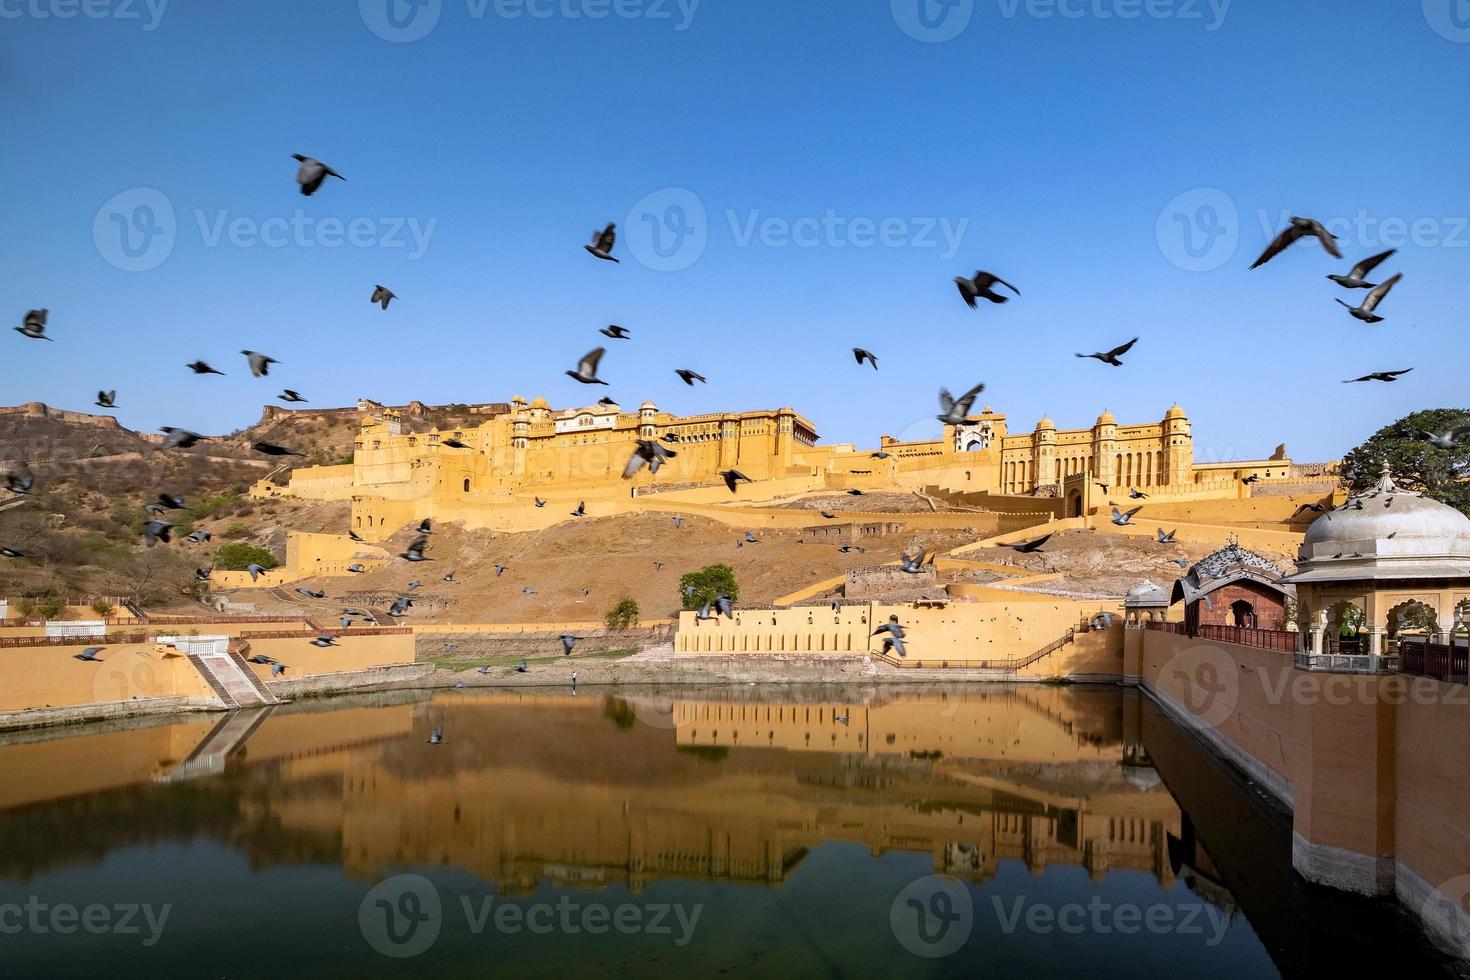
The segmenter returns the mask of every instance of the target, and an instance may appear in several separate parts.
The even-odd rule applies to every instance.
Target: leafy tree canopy
[[[1428,434],[1443,434],[1456,427],[1470,425],[1470,409],[1431,409],[1414,413],[1380,430],[1360,446],[1349,452],[1343,460],[1343,484],[1354,492],[1366,489],[1379,480],[1383,463],[1387,462],[1398,485],[1454,507],[1470,516],[1470,436],[1460,439],[1455,449],[1438,448],[1427,439]]]
[[[274,569],[277,565],[276,559],[268,550],[239,542],[222,545],[216,552],[213,564],[216,569],[224,571],[242,571],[252,564],[257,564],[266,569]]]
[[[685,610],[697,610],[720,595],[728,595],[733,602],[739,599],[739,587],[735,579],[733,568],[727,565],[717,564],[706,567],[698,572],[688,573],[682,576],[679,583],[682,605]]]

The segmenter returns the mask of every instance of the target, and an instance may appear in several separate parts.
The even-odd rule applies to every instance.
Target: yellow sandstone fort
[[[968,504],[1022,497],[1048,502],[1023,508],[1032,514],[1049,510],[1052,517],[1080,517],[1108,507],[1109,499],[1135,488],[1165,502],[1236,500],[1252,494],[1244,479],[1255,476],[1255,492],[1283,492],[1303,480],[1320,483],[1326,472],[1293,465],[1282,446],[1269,459],[1212,463],[1196,461],[1191,423],[1177,404],[1158,422],[1123,425],[1105,411],[1091,428],[1060,430],[1047,418],[1026,434],[1009,433],[1006,415],[987,409],[957,425],[946,425],[939,440],[915,442],[883,437],[875,452],[846,444],[821,445],[815,424],[792,408],[678,417],[647,401],[631,412],[611,403],[556,411],[544,399],[516,397],[510,403],[477,407],[485,421],[456,429],[416,428],[402,411],[365,403],[352,464],[299,469],[284,489],[263,481],[252,491],[257,495],[352,501],[352,529],[368,541],[382,540],[414,520],[462,521],[468,529],[534,530],[566,518],[565,502],[587,504],[587,513],[602,516],[644,509],[640,500],[656,494],[669,502],[707,504],[760,502],[821,490],[912,490],[965,495]],[[676,453],[655,476],[646,469],[629,481],[622,474],[639,440],[658,440]],[[731,468],[751,478],[733,500],[719,474]]]

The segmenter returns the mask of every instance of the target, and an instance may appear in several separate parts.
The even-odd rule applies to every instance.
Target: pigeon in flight
[[[361,538],[355,531],[356,530],[349,529],[348,535],[350,540],[358,543],[362,543],[364,539]]]
[[[326,598],[326,593],[320,590],[314,591],[304,588],[297,588],[295,591],[299,594],[308,598],[320,600]]]
[[[1320,514],[1326,512],[1326,507],[1321,504],[1303,504],[1292,514],[1293,519],[1304,512],[1310,512]]]
[[[1401,273],[1395,275],[1381,284],[1372,289],[1360,307],[1355,307],[1339,298],[1335,301],[1345,307],[1353,317],[1365,323],[1372,324],[1381,322],[1386,318],[1376,315],[1375,311],[1393,288],[1404,277]]]
[[[838,519],[837,515],[825,510],[820,511],[820,516],[828,520],[834,520]]]
[[[444,730],[442,727],[435,727],[426,741],[427,744],[436,745],[441,745],[445,743]]]
[[[424,552],[428,546],[428,540],[426,536],[421,534],[413,539],[404,551],[398,556],[414,563],[434,560],[424,556]]]
[[[1032,541],[1008,544],[1002,544],[1001,547],[1008,548],[1023,554],[1038,553],[1042,548],[1053,536],[1051,533],[1041,538]]]
[[[296,391],[289,389],[285,389],[282,394],[278,396],[279,399],[288,403],[306,403],[307,401]]]
[[[617,240],[616,225],[611,223],[600,232],[594,232],[592,243],[583,247],[589,253],[598,259],[615,263],[621,262],[612,253]]]
[[[759,539],[751,532],[747,531],[744,537],[745,543],[755,544],[759,543]]]
[[[623,479],[632,479],[644,466],[648,467],[652,475],[656,475],[659,469],[668,459],[675,458],[678,454],[666,448],[660,443],[654,440],[637,439],[636,447],[623,472]]]
[[[413,604],[413,600],[408,597],[397,597],[388,611],[389,616],[395,618],[402,618],[407,615],[410,608]]]
[[[159,504],[167,509],[174,510],[184,509],[186,505],[182,497],[166,494],[159,494],[157,499]]]
[[[598,332],[611,339],[627,340],[632,338],[630,332],[621,326],[615,325],[610,325]]]
[[[598,400],[597,404],[601,406],[610,407],[618,407],[618,403],[610,397],[604,396]]]
[[[866,495],[864,491],[854,488],[846,491],[847,495],[854,496],[864,496]]]
[[[53,338],[46,336],[45,332],[49,311],[45,309],[29,311],[24,318],[23,325],[12,329],[31,339],[43,339],[52,342]]]
[[[378,283],[371,297],[370,302],[381,306],[384,311],[388,310],[390,302],[398,297],[392,291]]]
[[[533,497],[536,509],[544,509],[547,505],[547,501],[543,500],[538,497]]]
[[[293,159],[297,160],[300,165],[296,178],[302,196],[312,196],[322,185],[328,176],[335,177],[343,181],[347,179],[319,160],[299,154],[293,154]]]
[[[1134,488],[1130,488],[1129,493],[1130,499],[1138,500],[1139,499],[1147,499],[1150,495]]]
[[[1003,304],[1008,302],[1009,298],[992,290],[996,284],[1004,285],[1019,297],[1021,293],[1016,287],[997,276],[984,271],[977,271],[972,279],[959,276],[954,280],[958,290],[967,305],[972,309],[977,309],[977,299],[984,298],[995,304]]]
[[[447,448],[458,449],[470,449],[471,447],[458,439],[452,438],[442,440],[441,445]]]
[[[97,395],[96,406],[104,408],[115,408],[116,389],[111,391],[99,391]]]
[[[246,570],[251,576],[252,582],[257,581],[261,574],[264,574],[269,570],[258,564],[253,563],[248,565]]]
[[[1355,383],[1379,381],[1380,382],[1391,383],[1395,382],[1402,376],[1411,372],[1413,368],[1396,371],[1377,372],[1355,379],[1342,382],[1345,383]]]
[[[413,591],[419,589],[423,583],[419,580],[416,580],[409,583],[406,588],[407,591]]]
[[[213,368],[206,362],[201,359],[186,365],[191,371],[197,375],[213,374],[217,375],[224,376],[224,373]]]
[[[186,540],[195,544],[202,544],[212,540],[212,533],[205,531],[197,530],[186,537]]]
[[[574,648],[578,638],[569,634],[565,634],[560,637],[562,642],[564,651],[564,656],[570,656]]]
[[[523,596],[530,597],[538,594],[535,590],[528,586],[522,588]]]
[[[924,568],[926,556],[921,553],[912,557],[905,555],[900,556],[901,571],[907,574],[921,574]]]
[[[1328,275],[1328,279],[1347,289],[1371,289],[1376,288],[1376,284],[1368,281],[1367,277],[1376,267],[1396,253],[1397,249],[1392,249],[1364,260],[1353,268],[1348,276],[1336,275]]]
[[[75,659],[86,662],[102,662],[98,655],[105,647],[86,647],[80,654],[74,655]]]
[[[421,520],[415,532],[420,535],[430,535],[434,533],[432,529],[432,519],[426,518]]]
[[[859,546],[847,545],[843,545],[838,548],[839,553],[846,554],[856,553],[865,554],[866,552],[866,548]]]
[[[736,469],[730,469],[719,474],[732,494],[736,492],[738,482],[754,483],[751,479]]]
[[[881,451],[877,451],[870,454],[871,458],[883,460],[891,458],[890,454]]]
[[[26,556],[23,552],[7,547],[0,546],[0,556],[9,559],[18,559]]]
[[[1262,266],[1303,238],[1310,236],[1318,239],[1329,254],[1338,259],[1343,257],[1336,244],[1336,236],[1332,234],[1317,220],[1308,218],[1292,217],[1289,224],[1268,246],[1262,254],[1250,268],[1253,270]]]
[[[733,605],[729,595],[723,593],[705,602],[695,618],[701,621],[706,621],[718,618],[721,614],[733,620]]]
[[[453,585],[454,581],[455,572],[452,571],[444,575],[442,580],[446,583]]]
[[[681,529],[683,522],[683,518],[680,516],[674,516],[672,519],[676,529]]]
[[[883,653],[895,652],[901,657],[906,657],[905,632],[896,616],[891,618],[890,622],[882,626],[871,635],[875,637],[886,634],[883,645]]]
[[[185,449],[191,448],[200,441],[209,438],[191,431],[169,426],[165,426],[160,429],[167,437],[163,445],[163,449],[181,448]]]
[[[1259,474],[1253,474],[1250,476],[1242,479],[1241,481],[1243,485],[1253,485],[1259,482],[1260,478]]]
[[[1119,359],[1129,352],[1137,342],[1139,338],[1135,337],[1134,339],[1125,344],[1110,351],[1087,354],[1078,353],[1076,357],[1086,359],[1095,359],[1115,367],[1121,367],[1124,363]]]
[[[1162,528],[1158,528],[1156,533],[1157,539],[1157,543],[1162,544],[1171,544],[1175,542],[1175,538],[1177,534],[1177,529],[1166,533]]]
[[[501,564],[496,564],[495,567],[496,576],[497,578],[502,576],[504,572],[508,570],[508,566]]]
[[[608,383],[598,378],[597,374],[600,362],[605,353],[605,348],[599,347],[587,353],[580,361],[575,371],[566,371],[565,374],[584,385],[608,385]]]
[[[1462,425],[1450,429],[1443,433],[1436,433],[1426,432],[1422,434],[1423,438],[1437,448],[1445,450],[1453,450],[1461,447],[1460,441],[1470,435],[1470,425]]]
[[[858,365],[861,366],[865,360],[870,363],[875,371],[878,369],[877,357],[868,350],[861,348],[853,348],[852,352]]]
[[[343,615],[339,620],[342,629],[346,630],[351,627],[353,620]]]
[[[676,369],[675,373],[689,386],[693,387],[696,381],[707,384],[707,379],[703,376],[694,371],[686,369]]]
[[[160,541],[166,544],[171,542],[170,533],[174,525],[168,522],[159,520],[152,520],[144,523],[143,530],[146,545],[151,548]]]
[[[1109,494],[1110,490],[1110,485],[1105,483],[1096,483],[1095,485],[1099,487],[1104,495]]]
[[[249,350],[243,350],[239,352],[247,358],[252,376],[257,377],[263,377],[268,375],[270,365],[279,363],[276,359],[261,353]]]
[[[252,445],[253,450],[266,455],[279,457],[282,456],[290,456],[305,457],[306,454],[288,448],[273,444],[264,442],[257,442]]]
[[[985,390],[986,385],[982,383],[971,389],[958,399],[953,398],[947,389],[941,388],[939,394],[941,413],[937,418],[942,424],[954,426],[963,425],[976,399]]]
[[[333,647],[337,645],[334,637],[328,634],[321,634],[311,641],[312,645],[321,648]]]
[[[348,566],[347,571],[354,574],[362,574],[366,572],[366,568],[360,564],[355,563]]]
[[[278,662],[276,662],[271,664],[272,677],[284,675],[288,671],[288,666]]]
[[[202,583],[208,582],[212,574],[212,565],[195,569],[195,580]]]
[[[1133,508],[1126,512],[1121,512],[1116,506],[1112,506],[1112,523],[1121,527],[1131,525],[1132,518],[1144,508],[1141,507]]]
[[[570,516],[577,518],[582,518],[587,516],[585,508],[585,501],[579,502],[578,508],[574,511],[570,513]]]
[[[34,485],[34,478],[31,474],[14,471],[6,471],[0,474],[4,477],[7,491],[17,494],[30,494]]]

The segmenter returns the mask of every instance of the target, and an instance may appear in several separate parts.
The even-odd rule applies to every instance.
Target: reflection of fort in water
[[[935,868],[976,882],[994,876],[999,859],[1021,860],[1037,874],[1053,863],[1085,866],[1096,879],[1115,867],[1150,872],[1166,885],[1173,881],[1166,839],[1180,832],[1180,812],[1138,748],[1138,701],[1119,692],[1029,688],[947,697],[902,695],[849,705],[465,695],[445,695],[426,703],[344,711],[276,711],[232,749],[222,776],[195,781],[189,792],[235,793],[242,825],[271,829],[259,840],[235,835],[257,865],[275,863],[284,854],[334,854],[352,874],[368,879],[399,866],[461,867],[512,892],[528,892],[542,879],[582,888],[622,883],[635,890],[664,877],[779,883],[812,847],[831,840],[861,844],[873,852],[928,852]],[[100,740],[124,739],[133,753],[151,752],[154,779],[176,777],[209,730],[196,724],[91,737],[90,758],[108,755]],[[0,747],[0,773],[46,750],[61,742]],[[425,745],[427,731],[445,725],[446,745]],[[81,784],[73,793],[105,789]],[[68,795],[56,784],[49,798]]]

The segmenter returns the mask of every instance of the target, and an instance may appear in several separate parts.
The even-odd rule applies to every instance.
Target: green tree
[[[733,568],[727,565],[717,564],[706,567],[698,572],[687,573],[681,577],[679,585],[682,607],[687,610],[697,610],[720,595],[728,595],[732,601],[739,600],[739,587],[735,579]]]
[[[115,606],[107,601],[99,599],[93,602],[90,607],[93,612],[101,618],[105,619],[113,615],[115,611]]]
[[[274,569],[278,563],[274,556],[266,549],[249,545],[242,542],[233,542],[222,546],[216,551],[213,563],[216,569],[226,571],[242,571],[252,564],[257,564],[266,569]]]
[[[54,619],[61,615],[65,608],[65,601],[62,596],[54,592],[50,592],[40,598],[38,603],[40,614],[48,619]]]
[[[624,598],[605,614],[604,621],[609,630],[626,630],[637,625],[640,615],[640,610],[636,601],[631,598]]]
[[[1441,434],[1458,426],[1470,425],[1470,409],[1434,409],[1413,413],[1380,430],[1343,458],[1343,485],[1354,491],[1364,490],[1378,481],[1384,462],[1390,466],[1395,484],[1457,508],[1470,516],[1470,438],[1462,439],[1454,450],[1435,447],[1426,437],[1427,433]]]

